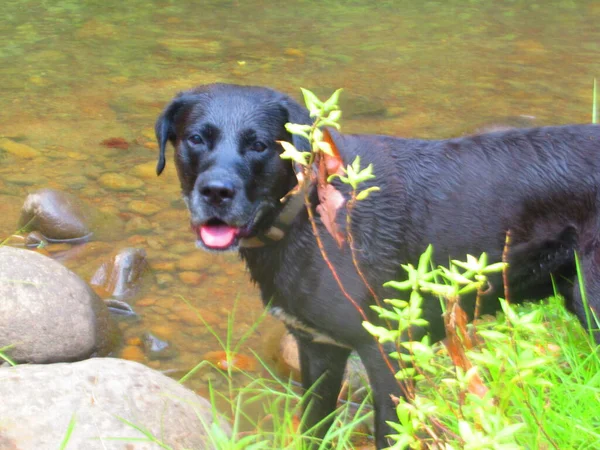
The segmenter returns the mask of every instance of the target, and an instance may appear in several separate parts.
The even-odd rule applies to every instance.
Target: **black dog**
[[[433,244],[438,262],[488,252],[491,261],[500,261],[507,231],[511,232],[513,245],[509,254],[509,285],[511,302],[543,298],[553,294],[552,275],[569,308],[585,323],[585,315],[574,269],[574,250],[580,254],[589,303],[596,312],[600,312],[600,128],[591,124],[503,131],[454,139],[432,141],[368,135],[343,135],[331,130],[333,140],[347,165],[360,155],[363,167],[373,162],[376,178],[371,184],[382,188],[357,206],[352,215],[352,232],[361,270],[380,299],[396,294],[382,287],[384,282],[402,277],[400,264],[415,263],[428,244]],[[301,150],[308,150],[306,140],[289,135],[284,126],[287,122],[310,124],[308,112],[288,96],[266,88],[216,84],[182,92],[167,106],[155,125],[161,153],[156,173],[161,174],[165,164],[165,147],[169,141],[175,147],[175,162],[199,247],[210,250],[239,250],[260,290],[263,299],[286,323],[299,342],[303,386],[307,388],[317,381],[308,411],[307,427],[322,422],[315,433],[323,435],[332,420],[322,420],[334,411],[345,364],[351,348],[357,351],[367,369],[375,405],[377,447],[387,447],[388,421],[396,418],[390,394],[400,395],[400,389],[374,339],[361,327],[362,317],[340,291],[319,250],[305,209],[283,206],[279,200],[298,183],[290,161],[280,159],[282,149],[277,140],[291,141]],[[378,321],[369,307],[374,300],[354,267],[348,247],[339,249],[316,216],[326,249],[344,287],[374,323]],[[445,337],[439,299],[426,297],[423,308],[433,341]],[[482,312],[497,310],[496,297],[503,294],[502,279],[494,279]],[[314,191],[310,193],[314,209],[319,199]],[[339,226],[346,224],[344,213],[339,214]],[[472,313],[473,305],[466,300],[465,308]]]

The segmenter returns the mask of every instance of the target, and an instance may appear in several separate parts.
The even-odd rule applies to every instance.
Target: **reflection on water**
[[[384,133],[435,138],[467,133],[498,121],[510,124],[523,115],[533,123],[550,124],[590,121],[592,77],[600,75],[600,4],[593,1],[433,1],[331,2],[287,1],[284,8],[262,1],[174,1],[80,2],[76,0],[41,1],[5,0],[0,25],[2,39],[0,75],[0,236],[6,236],[16,229],[22,203],[27,193],[46,186],[71,192],[100,213],[96,241],[64,258],[65,263],[88,281],[109,255],[127,246],[144,248],[153,274],[133,304],[139,320],[121,320],[126,342],[121,354],[166,371],[184,371],[198,362],[206,352],[218,349],[217,341],[185,301],[198,308],[205,321],[224,337],[228,314],[236,303],[239,310],[233,338],[241,337],[263,311],[255,288],[251,285],[237,256],[216,256],[196,251],[172,163],[161,178],[156,178],[153,123],[161,108],[177,91],[198,84],[218,81],[267,85],[295,95],[301,85],[323,95],[343,86],[344,131]],[[176,350],[173,360],[149,359],[141,338],[149,333],[170,343]],[[261,353],[274,322],[269,321],[247,343]],[[59,245],[49,251],[69,251]]]

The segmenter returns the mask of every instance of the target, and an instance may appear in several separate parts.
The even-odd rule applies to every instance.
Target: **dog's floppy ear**
[[[170,102],[158,118],[155,124],[155,132],[159,147],[159,154],[156,172],[159,176],[164,169],[166,162],[165,155],[167,142],[175,143],[175,133],[174,124],[178,115],[185,106],[192,104],[198,100],[198,94],[181,93]]]
[[[286,95],[282,95],[281,99],[278,101],[287,114],[287,122],[290,123],[311,125],[314,121],[310,116],[308,110],[302,106],[290,97]],[[310,151],[311,148],[307,139],[301,136],[296,135],[292,135],[292,144],[300,151]]]

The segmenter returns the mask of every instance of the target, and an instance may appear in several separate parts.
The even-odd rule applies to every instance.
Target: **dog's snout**
[[[200,187],[199,192],[203,199],[209,204],[215,206],[220,206],[231,202],[235,195],[235,188],[233,183],[224,181],[210,181]]]

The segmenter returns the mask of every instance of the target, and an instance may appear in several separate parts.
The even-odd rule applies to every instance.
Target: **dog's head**
[[[170,102],[157,120],[155,128],[160,150],[157,171],[159,176],[165,166],[165,152],[168,141],[175,147],[175,161],[183,196],[191,215],[191,224],[198,237],[197,245],[209,250],[236,250],[241,238],[251,237],[268,228],[279,211],[281,198],[295,186],[296,179],[290,162],[279,157],[283,149],[276,141],[290,141],[300,150],[309,150],[307,139],[290,135],[284,127],[287,122],[309,124],[311,120],[307,111],[288,96],[266,88],[223,84],[211,84],[180,93]]]

